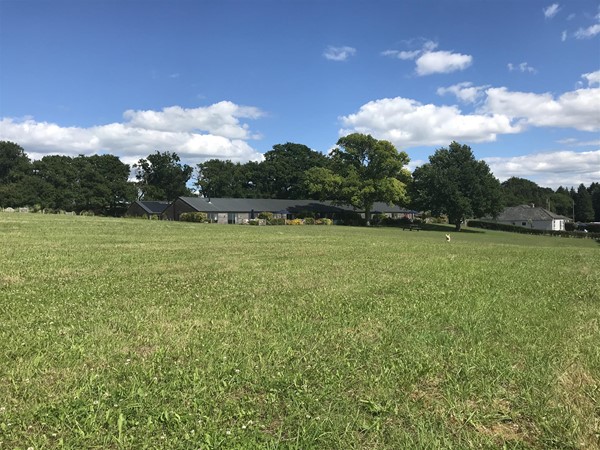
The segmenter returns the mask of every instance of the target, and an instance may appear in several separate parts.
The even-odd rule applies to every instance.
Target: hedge
[[[568,231],[564,231],[542,230],[523,227],[499,223],[474,220],[470,220],[466,222],[468,227],[479,228],[491,230],[504,231],[523,234],[542,235],[565,237],[600,239],[600,233],[596,232]]]

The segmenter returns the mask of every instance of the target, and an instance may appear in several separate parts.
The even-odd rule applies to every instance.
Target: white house
[[[565,223],[566,217],[559,215],[540,207],[536,207],[532,205],[519,205],[521,206],[508,207],[496,217],[493,221],[499,223],[541,230],[561,231],[565,230]]]

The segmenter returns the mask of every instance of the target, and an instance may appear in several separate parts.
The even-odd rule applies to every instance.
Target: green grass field
[[[468,448],[600,448],[600,245],[594,241],[485,232],[452,233],[452,243],[445,243],[444,232],[313,226],[258,227],[193,224],[135,220],[1,213],[0,224],[0,448],[192,448],[405,449]]]

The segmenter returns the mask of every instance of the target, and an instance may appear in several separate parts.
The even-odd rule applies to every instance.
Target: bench
[[[408,229],[410,231],[417,230],[415,231],[419,231],[423,228],[417,224],[407,224],[409,225],[405,225],[401,228],[404,230]]]

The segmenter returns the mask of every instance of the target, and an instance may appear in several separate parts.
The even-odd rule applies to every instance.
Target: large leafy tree
[[[7,207],[14,207],[27,205],[35,201],[35,194],[30,187],[30,181],[32,174],[32,166],[30,161],[23,148],[18,144],[8,141],[0,141],[0,206]]]
[[[265,160],[261,163],[264,180],[265,185],[263,189],[267,192],[269,197],[287,199],[303,199],[312,198],[312,194],[307,188],[305,174],[307,170],[317,167],[325,167],[328,161],[325,155],[317,151],[312,150],[305,145],[287,142],[289,143],[274,145],[272,149],[264,154]]]
[[[592,201],[592,197],[586,188],[584,184],[580,184],[574,197],[575,205],[574,203],[575,221],[585,222],[594,221],[594,210]]]
[[[369,135],[354,133],[341,138],[337,141],[337,147],[331,152],[328,167],[313,167],[306,172],[306,180],[308,191],[323,199],[328,199],[340,204],[349,204],[358,209],[365,211],[365,219],[369,222],[373,204],[378,201],[386,202],[392,204],[404,204],[408,202],[407,191],[407,184],[410,179],[410,174],[404,166],[410,161],[406,152],[399,152],[390,142],[383,140],[378,140]]]
[[[526,179],[516,177],[512,177],[501,184],[503,197],[503,201],[506,206],[516,206],[524,204],[534,204],[538,206],[548,207],[551,198],[554,193],[551,188],[545,188],[541,187],[534,182]]]
[[[248,178],[248,172],[245,165],[227,160],[211,159],[197,165],[197,176],[196,185],[201,194],[205,197],[244,198],[249,196],[250,187],[251,182]]]
[[[596,182],[592,182],[588,189],[590,193],[592,200],[592,204],[594,211],[594,222],[600,222],[600,183]]]
[[[79,156],[73,159],[73,163],[77,169],[78,175],[76,179],[77,194],[76,199],[76,211],[91,210],[97,214],[118,216],[124,213],[128,204],[136,198],[135,186],[128,181],[130,173],[130,167],[114,155],[105,155]]]
[[[551,210],[556,213],[568,217],[572,217],[573,204],[573,200],[569,194],[569,191],[561,186],[552,195],[550,200]]]
[[[157,151],[144,159],[140,159],[134,167],[137,171],[136,177],[138,181],[138,187],[140,195],[140,199],[173,201],[180,196],[190,195],[190,191],[186,185],[192,174],[193,168],[185,164],[181,164],[180,156],[173,152],[161,152]]]
[[[415,169],[411,191],[414,205],[418,209],[429,210],[435,215],[447,214],[450,223],[456,225],[456,230],[460,231],[462,222],[468,217],[481,217],[485,215],[496,215],[502,210],[502,197],[500,183],[493,175],[485,162],[476,160],[470,147],[453,141],[448,148],[440,148],[429,158],[429,162]]]

